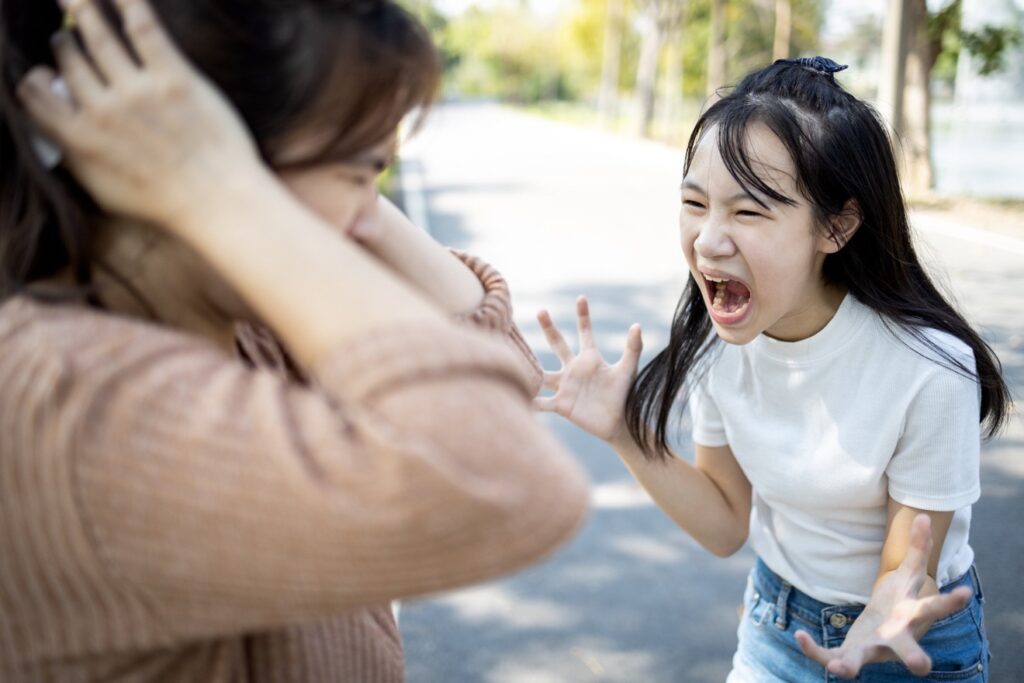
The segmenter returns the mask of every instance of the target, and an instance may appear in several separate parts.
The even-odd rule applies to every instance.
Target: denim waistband
[[[826,638],[842,636],[865,607],[861,605],[834,605],[819,601],[797,589],[773,571],[758,557],[752,578],[755,597],[775,604],[774,614],[776,627],[786,630],[790,617],[799,620],[814,629],[824,629]],[[942,587],[939,592],[946,593],[960,586],[970,586],[979,601],[983,601],[982,587],[973,563],[968,571],[958,579]]]

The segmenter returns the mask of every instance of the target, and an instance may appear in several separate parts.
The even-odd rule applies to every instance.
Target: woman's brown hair
[[[317,153],[299,164],[314,164],[326,158],[346,158],[385,140],[407,114],[419,107],[424,112],[435,96],[440,76],[439,58],[426,30],[415,18],[391,0],[150,0],[167,30],[190,61],[219,87],[247,123],[266,162],[273,167],[275,148],[297,131],[312,130],[329,137]],[[0,58],[3,72],[0,87],[0,302],[30,283],[69,267],[83,292],[89,291],[95,207],[67,171],[46,169],[34,151],[31,125],[15,94],[16,84],[36,64],[53,64],[49,38],[61,28],[62,15],[54,0],[0,0]],[[109,0],[97,0],[115,27],[118,22]]]

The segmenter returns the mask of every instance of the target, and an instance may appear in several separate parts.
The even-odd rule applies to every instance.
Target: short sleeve
[[[936,511],[952,511],[974,503],[980,496],[979,458],[980,454],[980,396],[977,381],[946,367],[936,367],[933,372],[922,384],[909,405],[900,439],[887,469],[889,494],[895,501],[914,508]]]
[[[718,447],[728,445],[725,429],[721,414],[710,390],[710,373],[705,373],[701,379],[694,388],[689,398],[689,409],[692,423],[693,441],[698,444],[711,447]]]

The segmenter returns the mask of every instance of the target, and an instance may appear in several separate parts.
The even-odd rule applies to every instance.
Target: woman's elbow
[[[514,470],[505,472],[512,494],[503,500],[494,521],[497,529],[513,536],[509,540],[509,550],[518,555],[516,564],[527,564],[547,555],[574,535],[585,521],[589,508],[589,483],[581,467],[554,438],[538,427],[538,432],[520,443],[522,460]]]

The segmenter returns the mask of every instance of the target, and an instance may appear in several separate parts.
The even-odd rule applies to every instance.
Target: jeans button
[[[848,622],[848,618],[844,614],[840,613],[835,613],[830,616],[829,622],[831,626],[837,629],[840,629],[846,626]]]
[[[758,601],[760,600],[760,596],[759,592],[755,591],[752,596],[754,601]]]

